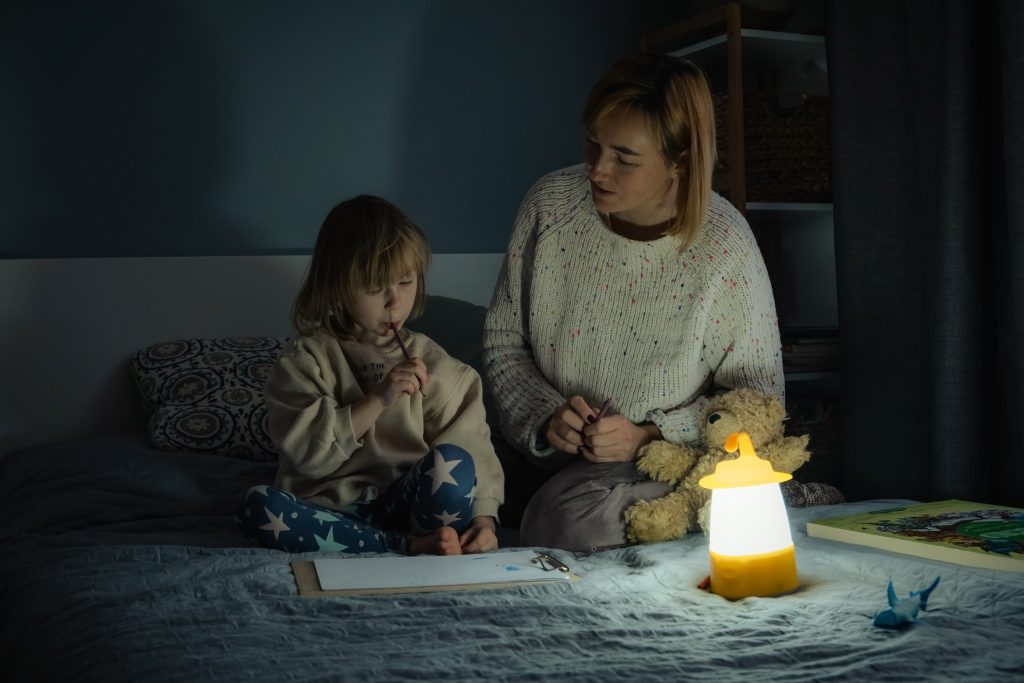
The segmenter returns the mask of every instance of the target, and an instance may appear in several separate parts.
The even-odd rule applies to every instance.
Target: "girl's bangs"
[[[382,287],[398,281],[408,275],[418,276],[424,269],[423,260],[414,242],[401,236],[397,236],[390,244],[372,254],[370,258],[366,259],[365,284],[369,287]]]

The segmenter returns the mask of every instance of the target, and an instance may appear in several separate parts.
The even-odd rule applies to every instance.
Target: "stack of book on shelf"
[[[787,373],[834,371],[839,368],[839,341],[836,335],[784,335],[782,341],[783,363]]]

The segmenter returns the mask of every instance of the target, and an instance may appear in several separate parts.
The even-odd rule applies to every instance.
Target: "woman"
[[[743,386],[782,396],[784,385],[778,325],[770,282],[757,244],[743,216],[710,188],[716,154],[713,105],[704,72],[688,61],[646,52],[618,62],[594,85],[583,112],[585,164],[548,174],[537,182],[522,202],[485,326],[485,368],[495,396],[504,438],[540,466],[563,469],[544,484],[526,508],[521,527],[522,544],[588,550],[626,542],[622,511],[637,500],[657,498],[670,491],[669,485],[646,480],[631,464],[641,447],[655,439],[692,444],[698,442],[701,413],[708,392]],[[605,400],[612,399],[609,414],[595,421]]]

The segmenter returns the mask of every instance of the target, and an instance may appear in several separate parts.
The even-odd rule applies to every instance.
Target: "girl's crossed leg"
[[[443,444],[434,448],[392,485],[382,490],[370,486],[358,501],[340,510],[332,510],[298,499],[292,493],[270,486],[255,486],[246,491],[237,507],[236,520],[247,539],[262,546],[293,552],[326,551],[355,553],[376,552],[455,554],[460,551],[458,535],[470,522],[476,481],[475,466],[471,456],[458,446]]]

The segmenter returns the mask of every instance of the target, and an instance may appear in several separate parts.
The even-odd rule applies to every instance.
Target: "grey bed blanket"
[[[699,533],[674,542],[605,551],[582,557],[553,551],[583,578],[575,583],[475,591],[322,598],[300,597],[290,567],[291,559],[320,557],[317,553],[295,556],[249,546],[235,531],[232,513],[237,498],[249,485],[271,481],[274,466],[221,457],[160,452],[146,446],[141,435],[125,435],[21,450],[0,460],[0,540],[3,548],[0,563],[0,659],[8,680],[158,681],[162,680],[483,681],[507,680],[614,681],[712,680],[721,681],[1024,681],[1024,574],[982,570],[907,557],[806,537],[806,520],[891,505],[893,501],[873,501],[791,511],[802,588],[790,595],[730,602],[695,587],[707,572],[706,541]],[[936,576],[943,577],[921,622],[903,631],[885,631],[872,626],[873,614],[886,607],[885,588],[890,578],[901,595],[924,587]]]

